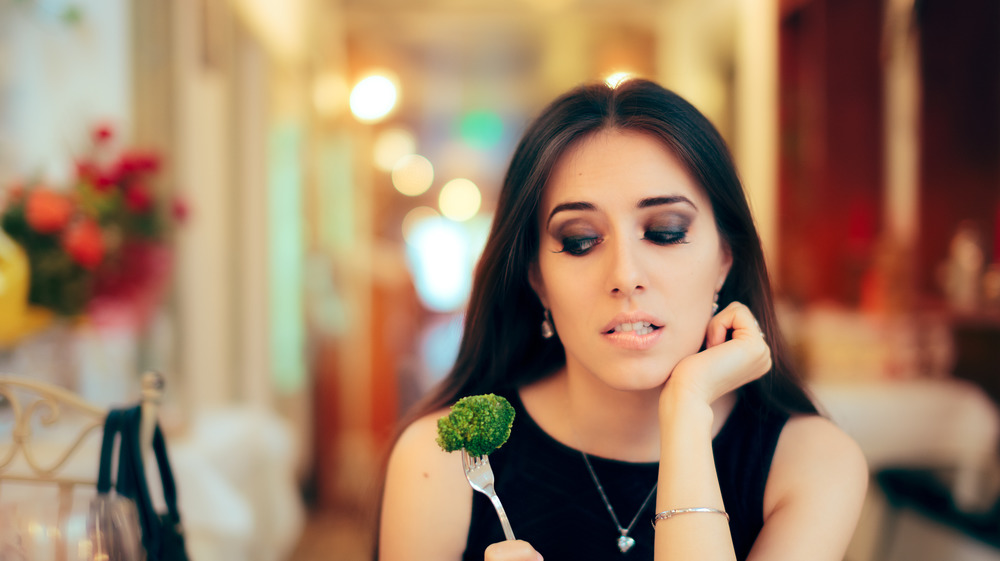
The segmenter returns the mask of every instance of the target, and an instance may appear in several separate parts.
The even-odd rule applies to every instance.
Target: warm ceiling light
[[[605,78],[605,82],[609,88],[614,88],[618,87],[621,83],[627,80],[632,77],[632,74],[628,72],[616,72],[611,74]]]
[[[350,105],[352,113],[360,120],[364,122],[372,122],[377,121],[384,117],[394,108],[397,97],[397,88],[391,79],[383,75],[372,75],[361,80],[353,89],[350,96]]]

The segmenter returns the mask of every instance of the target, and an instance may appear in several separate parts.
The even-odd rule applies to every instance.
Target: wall
[[[98,121],[110,121],[127,137],[131,128],[129,4],[126,0],[81,0],[71,4],[78,7],[78,22],[63,15],[70,2],[22,3],[3,2],[0,6],[0,185],[5,186],[16,177],[40,177],[53,183],[61,183],[69,179],[73,171],[72,154],[87,141],[90,128]]]

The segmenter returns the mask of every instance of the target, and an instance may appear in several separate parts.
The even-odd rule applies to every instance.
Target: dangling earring
[[[718,300],[719,296],[719,295],[718,291],[714,294],[714,298],[712,306],[712,314],[714,315],[718,312],[719,308]]]
[[[553,325],[551,321],[551,317],[548,309],[545,309],[543,313],[543,320],[541,324],[541,334],[544,339],[549,339],[553,337],[555,333]]]

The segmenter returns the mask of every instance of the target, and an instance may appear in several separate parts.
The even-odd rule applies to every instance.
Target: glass
[[[0,559],[7,561],[109,561],[142,561],[141,535],[136,507],[131,500],[113,495],[99,495],[92,499],[86,509],[75,509],[61,517],[53,514],[54,509],[19,503],[0,505]]]

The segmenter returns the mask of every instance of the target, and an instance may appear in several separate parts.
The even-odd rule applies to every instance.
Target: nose
[[[617,296],[629,296],[646,288],[647,280],[644,264],[638,247],[624,238],[611,245],[612,250],[606,253],[608,260],[608,289],[611,294]]]

